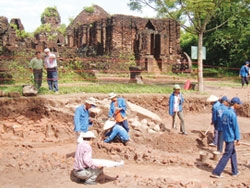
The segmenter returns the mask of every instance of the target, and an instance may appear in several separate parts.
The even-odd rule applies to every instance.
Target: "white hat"
[[[49,58],[54,59],[56,58],[55,54],[50,53],[49,56]]]
[[[181,89],[180,85],[176,84],[175,84],[173,89],[175,90],[180,89]]]
[[[84,138],[96,138],[95,134],[91,131],[87,131],[86,133],[81,133],[81,137]]]
[[[110,92],[112,93],[109,93],[109,99],[111,99],[117,96],[114,92]]]
[[[45,48],[47,49],[44,49],[44,52],[50,52],[49,48]]]
[[[97,106],[96,101],[96,99],[92,97],[91,97],[89,98],[88,98],[85,102],[91,105],[96,106]]]
[[[218,97],[214,95],[210,95],[207,99],[207,102],[215,102],[219,100],[219,98]]]
[[[107,120],[104,125],[103,130],[107,130],[114,126],[116,123],[116,121],[108,120]]]

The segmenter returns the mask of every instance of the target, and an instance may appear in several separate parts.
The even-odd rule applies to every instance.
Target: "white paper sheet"
[[[122,160],[119,162],[114,161],[110,160],[102,159],[93,159],[93,162],[98,166],[103,166],[108,168],[112,167],[116,167],[124,165],[124,161]]]

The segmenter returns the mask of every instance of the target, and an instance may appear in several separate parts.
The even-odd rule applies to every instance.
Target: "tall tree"
[[[204,33],[213,31],[219,28],[229,21],[234,15],[241,6],[245,6],[244,1],[236,0],[129,0],[130,1],[128,4],[131,10],[142,10],[143,6],[148,6],[154,9],[158,13],[158,17],[167,17],[171,18],[175,20],[188,32],[194,34],[198,36],[198,88],[199,92],[204,92],[203,71],[203,62],[202,57],[203,37]],[[226,17],[220,24],[213,26],[215,27],[207,28],[208,23],[217,18],[218,13],[221,13],[223,10],[226,14],[231,13],[231,17]]]
[[[240,68],[242,64],[244,64],[246,60],[250,61],[250,51],[249,47],[250,33],[250,11],[249,7],[245,6],[239,10],[238,14],[233,17],[228,23],[218,30],[214,32],[206,34],[204,37],[204,43],[207,47],[208,53],[211,55],[207,59],[206,63],[210,65],[217,65],[225,67],[230,68],[230,73],[233,72],[238,74],[238,68]],[[219,23],[221,17],[230,16],[222,12],[220,16],[217,20],[209,23],[207,27],[213,27]]]

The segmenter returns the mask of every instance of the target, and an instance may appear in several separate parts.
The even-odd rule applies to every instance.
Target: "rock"
[[[22,92],[24,96],[36,96],[38,92],[38,90],[32,85],[26,85],[24,86],[23,87],[23,91]]]
[[[133,113],[137,113],[137,114],[139,118],[140,119],[149,118],[155,121],[160,122],[161,122],[161,118],[156,114],[151,111],[148,110],[142,107],[137,105],[130,102],[127,102],[128,106]]]

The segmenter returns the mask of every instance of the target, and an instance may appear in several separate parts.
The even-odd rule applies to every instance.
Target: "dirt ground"
[[[212,138],[213,127],[211,126],[206,137],[201,136],[210,125],[211,113],[211,106],[204,101],[211,93],[220,97],[226,95],[230,98],[238,95],[244,103],[238,118],[241,134],[241,142],[250,143],[249,108],[249,89],[210,86],[205,88],[205,94],[189,94],[184,91],[185,103],[184,109],[185,117],[185,123],[188,135],[180,135],[177,130],[171,129],[171,119],[168,114],[168,100],[169,94],[164,95],[160,94],[155,95],[121,94],[128,101],[147,109],[159,115],[166,130],[162,131],[151,132],[132,127],[130,133],[132,140],[127,147],[118,143],[104,144],[97,138],[93,146],[93,157],[113,160],[117,161],[124,160],[125,164],[119,167],[104,169],[105,175],[111,177],[119,176],[117,180],[104,181],[90,187],[101,187],[105,188],[120,187],[185,187],[190,188],[197,187],[222,187],[250,187],[250,146],[244,145],[237,146],[238,169],[242,172],[238,177],[231,177],[230,161],[228,164],[221,179],[210,178],[211,171],[216,165],[218,161],[213,158],[213,152],[216,148],[207,146]],[[92,96],[101,101],[108,96],[102,94],[86,94],[82,93],[67,95],[47,95],[32,97],[8,98],[0,98],[0,170],[0,188],[50,188],[58,187],[62,188],[87,186],[76,180],[72,174],[76,144],[73,129],[73,117],[75,107],[81,104],[87,97]],[[91,127],[97,133],[101,132],[102,121]],[[201,160],[200,152],[207,153],[207,159]],[[104,120],[107,115],[104,111],[99,120]]]

